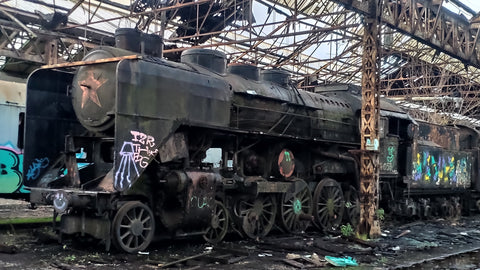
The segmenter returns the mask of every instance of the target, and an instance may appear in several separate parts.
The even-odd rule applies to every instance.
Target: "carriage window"
[[[385,129],[388,124],[388,119],[384,117],[380,117],[379,128],[379,136],[380,138],[384,138],[386,134],[385,133],[386,129]]]
[[[202,161],[202,163],[208,163],[213,164],[213,168],[219,168],[221,163],[222,157],[222,149],[220,148],[211,148],[206,151],[206,156]]]
[[[17,146],[19,149],[23,149],[24,147],[24,130],[25,126],[24,124],[25,118],[25,114],[24,112],[20,112],[19,115],[18,135],[17,142]]]

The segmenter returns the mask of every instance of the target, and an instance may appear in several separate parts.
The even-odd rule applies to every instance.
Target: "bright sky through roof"
[[[455,13],[465,15],[466,18],[469,19],[472,17],[471,14],[465,13],[467,12],[463,12],[451,2],[444,1],[443,6],[444,7],[450,10]],[[471,9],[476,12],[480,12],[480,1],[476,0],[461,0],[462,3]]]

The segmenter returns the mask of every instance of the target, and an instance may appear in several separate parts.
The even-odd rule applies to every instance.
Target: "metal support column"
[[[379,103],[379,82],[380,60],[379,56],[380,44],[379,33],[380,35],[379,13],[378,0],[369,0],[370,16],[365,16],[364,31],[364,43],[362,65],[362,99],[361,122],[361,145],[360,168],[360,222],[357,229],[359,234],[374,237],[380,235],[380,229],[376,211],[378,207],[379,165],[379,135],[378,131],[380,106]]]

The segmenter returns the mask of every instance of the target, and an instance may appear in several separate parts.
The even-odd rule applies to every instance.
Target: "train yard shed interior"
[[[0,195],[11,197],[28,196],[31,204],[53,206],[53,226],[60,236],[91,235],[109,250],[111,246],[126,253],[142,254],[157,237],[182,238],[201,235],[210,244],[219,244],[229,232],[257,242],[274,230],[289,234],[302,234],[313,228],[325,234],[351,234],[366,238],[383,235],[378,227],[385,214],[405,218],[458,220],[463,215],[480,209],[480,5],[471,0],[60,0],[0,0],[0,121],[8,127],[0,130]],[[461,235],[462,250],[478,250],[478,243],[467,242]],[[399,239],[411,232],[395,230]],[[357,243],[368,246],[370,242],[356,239]],[[467,224],[477,224],[476,218],[469,218]],[[404,228],[417,228],[417,222]],[[344,257],[341,262],[354,263]]]

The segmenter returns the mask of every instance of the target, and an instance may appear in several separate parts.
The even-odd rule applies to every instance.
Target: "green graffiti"
[[[291,157],[289,152],[287,151],[284,152],[285,158],[285,159],[288,163],[289,162],[291,161]]]
[[[300,214],[302,208],[302,204],[300,200],[299,199],[295,199],[293,204],[293,208],[294,212],[296,215]]]
[[[23,160],[23,155],[16,153],[10,149],[6,148],[0,148],[0,193],[11,193],[17,191],[22,185],[22,175],[21,173]]]
[[[395,153],[395,147],[393,146],[389,146],[387,150],[388,152],[387,158],[386,158],[388,163],[392,163],[394,161]]]
[[[209,206],[208,203],[208,198],[204,197],[203,198],[201,203],[200,200],[197,196],[193,196],[191,197],[191,201],[192,203],[195,199],[197,202],[197,207],[200,208],[200,209],[205,207],[206,206],[208,207]]]

